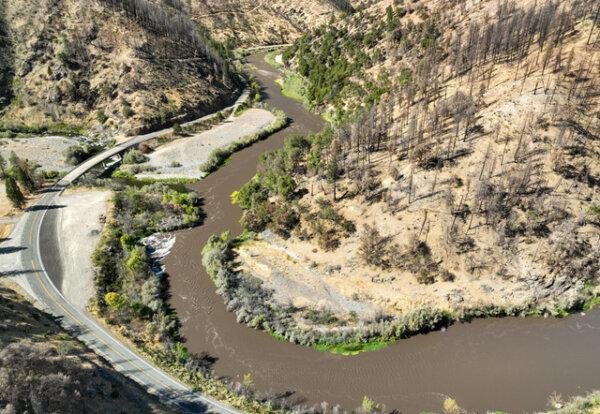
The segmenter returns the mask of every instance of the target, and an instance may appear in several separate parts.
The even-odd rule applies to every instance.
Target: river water
[[[455,324],[447,330],[416,336],[399,342],[379,351],[347,357],[324,353],[286,342],[279,342],[267,334],[237,323],[233,313],[228,312],[201,264],[201,250],[210,235],[228,230],[235,234],[242,230],[238,222],[242,210],[230,204],[230,195],[254,175],[260,154],[267,150],[278,148],[289,134],[317,131],[324,125],[321,119],[309,113],[298,103],[282,96],[274,81],[279,75],[258,56],[250,58],[256,68],[255,75],[263,87],[266,103],[285,111],[292,120],[291,126],[261,142],[234,155],[227,165],[192,187],[204,197],[205,223],[199,227],[177,233],[176,244],[165,262],[171,285],[171,303],[178,313],[188,348],[194,353],[206,352],[218,359],[214,367],[217,375],[230,377],[239,381],[245,373],[251,373],[258,391],[291,392],[299,400],[311,404],[327,401],[349,410],[358,407],[365,395],[405,414],[434,409],[441,412],[441,404],[448,395],[455,398],[461,406],[471,411],[502,410],[512,412],[528,412],[545,409],[550,395],[556,391],[564,397],[583,394],[600,387],[600,311],[563,318],[509,318],[477,320],[468,324]]]

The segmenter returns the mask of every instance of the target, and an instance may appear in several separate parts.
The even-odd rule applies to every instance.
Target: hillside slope
[[[300,2],[292,2],[288,0],[277,0],[273,1],[263,0],[193,0],[189,2],[190,13],[196,21],[210,29],[212,35],[224,42],[229,39],[237,47],[248,47],[274,44],[289,43],[308,30],[315,28],[325,23],[334,15],[339,15],[341,10],[335,1],[325,0],[311,0]]]
[[[7,105],[0,121],[5,124],[21,124],[25,125],[62,123],[90,129],[94,132],[108,131],[134,132],[139,129],[156,127],[177,119],[206,113],[235,98],[235,87],[212,41],[200,32],[183,11],[159,1],[135,0],[120,2],[109,0],[2,0],[1,5],[3,11],[0,23],[0,53],[12,76],[0,78],[0,90]]]
[[[261,172],[233,197],[244,210],[243,223],[249,230],[266,231],[259,239],[236,249],[243,265],[228,283],[238,287],[240,274],[264,282],[267,315],[256,316],[257,304],[245,306],[246,297],[257,297],[254,292],[226,291],[240,318],[255,326],[262,316],[264,326],[295,341],[308,344],[398,338],[449,320],[481,315],[562,313],[598,302],[600,275],[600,95],[598,3],[594,1],[476,1],[444,2],[405,2],[399,7],[387,1],[303,36],[284,55],[290,77],[300,77],[305,103],[316,110],[329,111],[336,126],[315,136],[290,139],[283,149],[263,156]],[[219,249],[225,244],[212,240]]]
[[[116,412],[139,413],[172,413],[138,386],[115,371],[92,352],[64,332],[50,316],[36,309],[13,289],[7,281],[0,281],[0,410],[4,413],[39,412],[80,412],[97,413]]]

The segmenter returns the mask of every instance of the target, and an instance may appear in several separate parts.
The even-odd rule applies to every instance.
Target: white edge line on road
[[[133,350],[116,338],[106,329],[100,326],[81,311],[68,312],[73,319],[75,323],[82,323],[74,314],[78,314],[82,318],[84,322],[93,327],[98,331],[108,336],[121,351],[131,354],[137,362],[141,363],[145,368],[149,368],[161,377],[182,388],[182,390],[193,393],[195,397],[204,403],[215,407],[232,414],[238,414],[239,412],[231,407],[209,397],[203,395],[157,367],[139,355]],[[55,285],[49,277],[41,257],[41,229],[48,210],[47,208],[42,211],[40,220],[37,223],[37,248],[36,255],[46,281],[54,292],[70,307],[69,311],[74,311],[73,305],[69,302]],[[104,159],[93,164],[84,173],[63,183],[64,178],[58,181],[51,189],[57,189],[60,190],[53,195],[48,206],[54,205],[56,200],[73,181],[81,176],[91,168],[104,160]],[[126,149],[131,146],[141,143],[143,140],[136,142],[136,138],[132,138],[129,142],[126,141],[106,151],[107,152],[117,149]],[[249,95],[249,91],[246,87],[242,92],[235,104],[229,108],[234,108],[241,104],[240,100],[245,100]],[[105,345],[110,349],[108,342],[99,337],[92,329],[91,332],[96,339]],[[135,380],[148,390],[152,387],[145,386],[132,374],[126,375]],[[159,132],[156,136],[164,135],[172,128],[168,128],[161,133]],[[116,368],[116,367],[105,353],[103,357],[108,361]],[[74,168],[71,172],[82,166],[86,163]],[[35,219],[32,219],[33,223],[35,226]],[[86,341],[80,338],[83,341],[89,346]]]

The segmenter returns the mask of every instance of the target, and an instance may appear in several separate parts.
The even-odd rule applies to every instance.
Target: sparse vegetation
[[[69,334],[60,328],[53,317],[37,309],[18,294],[5,282],[0,282],[0,322],[3,326],[0,336],[0,409],[6,412],[78,412],[101,413],[112,410],[116,407],[125,411],[139,411],[157,413],[171,412],[152,397],[147,395],[145,390],[115,371]]]
[[[287,117],[283,111],[278,110],[274,110],[276,118],[271,124],[271,125],[259,132],[242,138],[226,147],[217,149],[211,152],[208,159],[200,168],[200,170],[206,173],[211,173],[215,171],[226,162],[226,161],[232,154],[257,142],[268,137],[286,126],[288,122]]]
[[[432,307],[453,320],[485,315],[546,313],[560,315],[593,302],[598,294],[598,271],[596,193],[598,185],[597,151],[596,92],[596,49],[586,47],[580,27],[589,16],[588,1],[562,5],[552,2],[519,6],[499,3],[494,18],[485,19],[481,12],[466,23],[459,8],[390,6],[381,19],[376,7],[360,16],[337,20],[300,38],[283,54],[287,68],[304,88],[302,95],[313,109],[332,111],[336,114],[334,125],[318,134],[287,140],[283,149],[262,155],[259,173],[231,197],[244,211],[241,223],[247,230],[276,234],[257,241],[259,247],[246,249],[242,263],[261,276],[260,265],[293,270],[291,265],[273,257],[270,262],[251,259],[251,255],[286,249],[293,261],[302,260],[309,270],[293,267],[300,275],[289,278],[300,283],[302,274],[343,275],[326,281],[333,288],[370,285],[351,299],[398,310],[382,316],[381,324],[393,326],[415,305],[377,289],[377,284],[417,292]],[[324,308],[331,316],[320,318],[305,309],[288,310],[287,318],[318,324],[322,330],[337,333],[347,326],[358,327],[357,318]],[[517,289],[528,292],[501,309],[495,305],[500,285],[505,293]],[[330,338],[298,341],[295,334],[287,336],[301,343],[328,343]],[[514,263],[527,263],[536,274],[525,274]],[[508,110],[508,124],[495,114]],[[349,255],[346,263],[329,251]],[[372,340],[399,339],[393,334]],[[264,276],[264,290],[274,288]],[[267,313],[263,329],[271,322]]]
[[[178,2],[138,0],[100,2],[97,7],[90,7],[89,0],[82,0],[77,4],[44,4],[37,7],[22,0],[16,0],[2,8],[7,24],[0,24],[0,52],[3,56],[2,65],[8,65],[0,77],[3,111],[0,123],[10,128],[0,128],[0,135],[19,134],[40,129],[36,124],[49,126],[43,132],[80,135],[84,127],[89,135],[104,136],[117,132],[132,134],[165,127],[174,121],[182,122],[210,111],[235,93],[238,77],[230,60],[231,52],[209,36],[209,32],[191,18],[188,10]],[[48,19],[49,31],[37,26],[41,15]],[[83,15],[71,18],[76,7],[81,7]],[[63,127],[53,125],[57,120],[65,121]],[[143,45],[139,45],[132,39],[143,39]],[[3,36],[4,29],[10,34],[9,40]],[[88,26],[80,25],[81,21],[93,22]],[[115,58],[124,51],[126,59]]]
[[[123,163],[126,164],[140,164],[148,161],[149,159],[148,157],[139,150],[135,149],[128,151],[123,158]]]

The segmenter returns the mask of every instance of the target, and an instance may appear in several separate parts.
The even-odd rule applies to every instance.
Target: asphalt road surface
[[[11,277],[25,289],[37,302],[36,304],[59,319],[63,327],[75,332],[78,338],[113,365],[115,369],[142,385],[150,392],[159,396],[162,401],[185,413],[201,413],[205,412],[222,414],[239,413],[234,409],[196,392],[156,367],[129,348],[96,321],[88,314],[69,303],[56,287],[56,282],[62,279],[60,261],[60,254],[68,254],[68,252],[59,252],[56,240],[56,215],[52,212],[59,207],[56,203],[62,191],[85,173],[127,149],[148,140],[170,133],[171,128],[134,137],[89,159],[75,168],[54,186],[46,191],[36,204],[27,209],[15,227],[10,237],[0,244],[0,277]],[[249,91],[245,90],[238,99],[234,107],[244,101],[249,95]],[[188,124],[199,122],[199,119]]]

